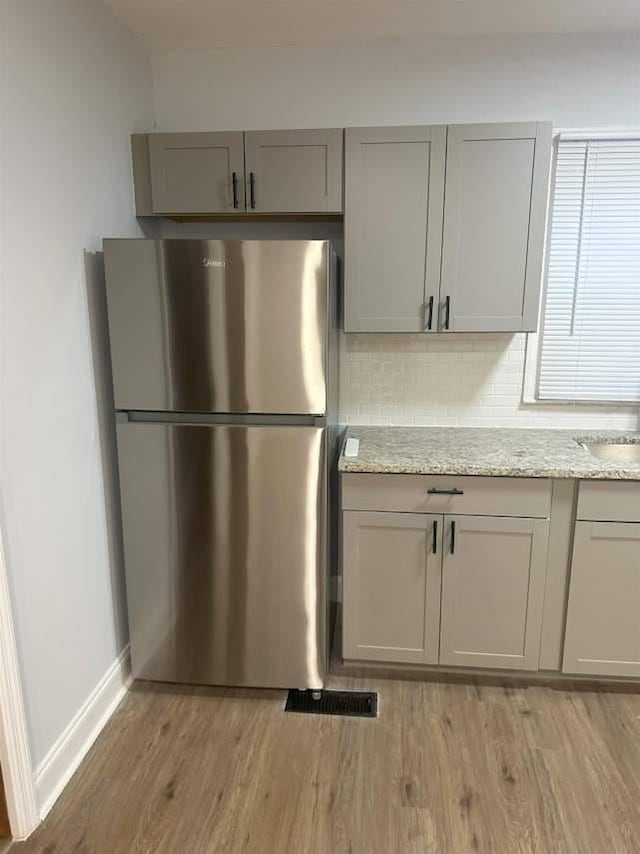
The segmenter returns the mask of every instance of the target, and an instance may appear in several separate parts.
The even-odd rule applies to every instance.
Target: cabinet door
[[[549,523],[542,519],[445,516],[443,553],[440,664],[461,666],[536,670],[538,666]]]
[[[290,212],[297,213],[329,213],[342,211],[342,129],[322,129],[318,130],[302,130],[249,132],[245,133],[246,181],[247,210],[272,213]]]
[[[447,140],[446,198],[444,221],[441,288],[440,329],[455,331],[534,331],[537,324],[551,149],[551,123],[522,123],[518,124],[473,125],[449,126]]]
[[[442,517],[417,514],[349,511],[343,514],[343,658],[412,663],[437,663],[439,635]]]
[[[216,133],[193,133],[149,134],[149,144],[152,202],[154,213],[231,213],[245,210],[243,181],[244,169],[243,136],[242,132]]]
[[[345,235],[345,332],[406,332],[435,331],[439,288],[441,254],[446,127],[371,128],[355,128],[346,130]]]
[[[580,520],[575,526],[574,545],[570,584],[563,666],[563,672],[568,673],[636,677],[640,677],[640,523],[589,522]]]

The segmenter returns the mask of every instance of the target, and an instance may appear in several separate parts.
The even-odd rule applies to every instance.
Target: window
[[[584,138],[560,136],[556,141],[554,170],[555,180],[547,262],[546,289],[538,347],[536,394],[538,400],[635,402],[640,400],[640,135],[636,138]]]

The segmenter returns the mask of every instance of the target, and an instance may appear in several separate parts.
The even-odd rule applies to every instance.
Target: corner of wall
[[[44,820],[72,776],[83,760],[124,697],[132,681],[130,662],[129,646],[128,644],[107,671],[47,754],[36,770],[35,781],[40,819]]]

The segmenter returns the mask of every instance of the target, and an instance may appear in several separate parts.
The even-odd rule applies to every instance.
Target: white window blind
[[[640,401],[640,139],[561,139],[556,143],[555,186],[549,246],[545,304],[539,355],[537,397],[544,400],[591,401]]]

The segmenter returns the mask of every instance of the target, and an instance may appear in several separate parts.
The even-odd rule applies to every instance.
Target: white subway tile
[[[494,334],[470,335],[454,334],[436,337],[416,335],[343,335],[340,372],[341,418],[343,423],[363,424],[374,423],[432,425],[575,427],[579,429],[640,429],[640,420],[635,407],[563,405],[524,405],[521,401],[526,334]]]

